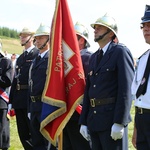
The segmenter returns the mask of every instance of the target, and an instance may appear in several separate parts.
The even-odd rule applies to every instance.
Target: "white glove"
[[[28,113],[28,117],[30,121],[31,118],[31,113]]]
[[[8,113],[12,108],[12,104],[8,104]]]
[[[90,136],[88,132],[87,126],[83,125],[81,125],[80,130],[81,135],[88,141],[90,140]]]
[[[112,139],[117,140],[117,139],[121,139],[123,137],[124,131],[124,126],[120,124],[114,123],[111,129],[111,135]]]

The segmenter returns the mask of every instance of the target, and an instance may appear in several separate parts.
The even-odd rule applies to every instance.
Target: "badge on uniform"
[[[93,73],[93,71],[90,71],[89,74],[91,77]]]
[[[142,85],[144,84],[146,79],[144,77],[141,82],[141,86]]]

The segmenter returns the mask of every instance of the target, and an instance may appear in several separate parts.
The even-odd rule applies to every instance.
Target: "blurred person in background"
[[[9,54],[6,50],[4,51],[5,57],[6,57],[10,59],[11,59],[11,54]]]
[[[16,59],[16,54],[14,52],[11,56],[11,59],[13,67],[13,75],[14,77],[16,63],[17,57]]]

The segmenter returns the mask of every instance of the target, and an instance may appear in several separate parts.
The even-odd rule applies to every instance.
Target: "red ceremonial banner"
[[[47,72],[47,77],[45,86],[42,97],[43,105],[41,119],[41,128],[40,130],[44,137],[48,140],[54,145],[56,145],[58,137],[74,112],[77,106],[82,102],[85,85],[85,80],[79,48],[78,43],[71,16],[68,5],[67,0],[56,0],[56,6],[51,29],[50,48],[50,54]]]

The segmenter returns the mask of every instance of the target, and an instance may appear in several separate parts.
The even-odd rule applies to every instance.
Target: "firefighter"
[[[90,150],[90,142],[83,138],[84,137],[80,134],[79,130],[80,131],[79,119],[80,115],[76,110],[73,115],[68,122],[65,127],[63,131],[63,150],[81,150],[85,149],[86,150]],[[89,60],[91,56],[92,53],[89,51],[88,50],[88,49],[90,46],[88,39],[89,33],[87,28],[82,24],[78,22],[74,25],[74,29],[75,29],[78,42],[80,53],[82,61],[83,69],[84,69],[85,77],[87,76],[88,70]]]
[[[135,97],[134,105],[135,107],[134,126],[134,129],[132,139],[132,143],[134,147],[138,150],[149,150],[150,148],[150,137],[149,132],[150,134],[150,127],[149,129],[150,123],[150,105],[149,101],[150,91],[150,79],[149,75],[150,71],[150,49],[149,49],[144,52],[144,49],[143,51],[144,53],[138,58],[137,62],[136,71],[133,82],[131,87],[132,93]],[[150,45],[150,5],[146,5],[145,8],[144,15],[141,19],[141,24],[140,22],[142,33],[143,33],[143,37],[145,41],[145,43]]]
[[[92,150],[128,150],[128,139],[127,130],[128,124],[131,120],[130,111],[132,99],[131,91],[130,89],[134,73],[133,60],[132,56],[129,49],[124,45],[114,41],[117,35],[118,28],[115,19],[108,14],[105,15],[97,19],[95,23],[91,24],[91,26],[94,30],[94,41],[99,44],[99,49],[91,56],[85,91],[84,95],[83,106],[82,112],[80,118],[80,123],[81,125],[80,132],[88,141],[91,136],[92,145]]]
[[[44,138],[40,131],[41,115],[42,109],[42,105],[43,103],[41,99],[42,97],[42,93],[44,89],[46,78],[46,73],[48,62],[48,58],[50,53],[49,50],[50,45],[49,44],[50,29],[49,27],[42,24],[41,24],[34,35],[35,39],[35,43],[38,49],[40,50],[38,55],[32,64],[30,69],[29,76],[30,94],[30,103],[31,121],[31,132],[33,139],[33,146],[34,150],[47,150],[49,149],[49,145],[48,141]],[[52,145],[51,144],[50,150],[56,150],[54,146]]]
[[[0,94],[1,92],[0,97],[0,149],[5,150],[7,150],[9,148],[10,144],[10,136],[9,119],[7,117],[8,107],[9,97],[8,93],[10,85],[11,87],[12,79],[13,69],[11,60],[5,57],[5,53],[2,50],[2,43],[0,40]]]
[[[28,117],[28,109],[27,111],[28,105],[29,96],[28,89],[28,79],[29,69],[31,64],[33,60],[37,55],[38,54],[38,50],[33,44],[34,36],[33,38],[34,32],[30,28],[26,27],[24,27],[20,33],[19,35],[20,39],[20,42],[24,49],[23,52],[18,58],[16,62],[15,73],[13,83],[10,92],[10,103],[14,109],[16,114],[16,120],[19,137],[22,144],[25,150],[33,150],[32,143],[30,128],[30,121]]]

